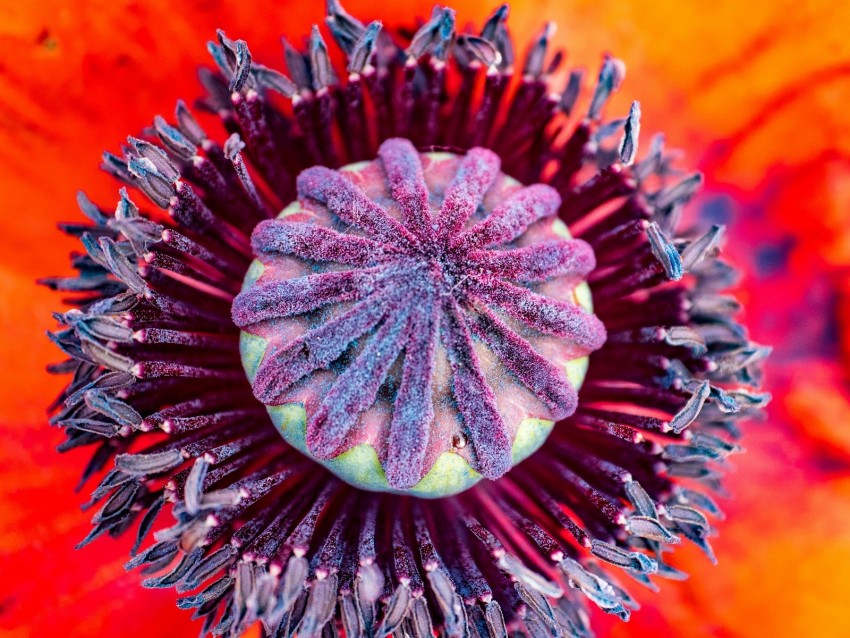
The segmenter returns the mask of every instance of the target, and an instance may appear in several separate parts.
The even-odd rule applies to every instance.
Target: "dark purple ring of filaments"
[[[259,620],[270,636],[370,636],[391,634],[502,637],[515,630],[530,636],[590,635],[584,599],[625,619],[635,603],[617,583],[614,565],[649,587],[651,574],[681,578],[662,553],[685,537],[711,554],[706,538],[719,511],[707,492],[720,490],[718,462],[737,450],[738,421],[763,407],[769,396],[754,392],[766,349],[753,344],[733,318],[739,304],[721,292],[735,281],[735,272],[716,257],[720,227],[701,235],[676,235],[680,211],[701,181],[697,174],[679,178],[658,137],[635,163],[639,109],[624,119],[601,123],[601,109],[622,78],[622,64],[606,56],[588,106],[576,119],[583,74],[574,71],[558,94],[548,81],[564,57],[549,51],[550,25],[532,44],[518,74],[506,25],[507,7],[500,7],[477,35],[455,31],[454,12],[440,6],[411,38],[359,22],[330,0],[326,22],[348,61],[347,80],[339,81],[317,27],[305,52],[285,43],[290,78],[252,61],[247,46],[222,34],[209,46],[220,72],[200,71],[208,94],[199,107],[219,119],[230,138],[222,145],[209,138],[183,103],[178,103],[175,126],[158,117],[147,140],[132,138],[122,157],[106,153],[104,168],[169,214],[139,211],[124,188],[114,214],[79,196],[80,209],[92,222],[62,224],[63,231],[80,239],[86,253],[71,255],[77,276],[43,280],[77,307],[55,316],[63,327],[50,337],[68,357],[49,370],[72,376],[50,419],[68,436],[59,450],[94,447],[83,482],[111,464],[86,507],[101,504],[84,545],[104,534],[119,536],[138,523],[129,569],[145,565],[146,587],[176,587],[179,607],[195,610],[205,632],[234,637]],[[561,219],[596,253],[597,267],[589,277],[597,314],[608,330],[607,344],[593,355],[575,415],[558,424],[544,447],[507,475],[453,497],[432,501],[359,491],[333,477],[281,441],[243,375],[230,308],[251,259],[250,231],[295,197],[295,176],[310,165],[336,166],[374,157],[381,140],[405,136],[419,149],[487,147],[501,157],[504,171],[523,183],[547,183],[562,196]],[[164,529],[158,519],[168,501],[175,523]],[[139,552],[153,529],[156,542]]]
[[[293,255],[314,264],[328,262],[354,267],[253,285],[234,299],[233,322],[243,329],[271,320],[313,312],[337,303],[357,302],[343,313],[278,346],[269,348],[252,383],[255,396],[266,405],[286,403],[289,390],[301,379],[339,359],[354,341],[375,330],[365,347],[337,379],[307,422],[307,445],[315,458],[328,459],[342,454],[362,412],[373,405],[394,361],[403,353],[403,366],[388,437],[385,470],[391,488],[408,489],[416,485],[430,468],[425,466],[427,447],[438,445],[428,436],[434,416],[432,390],[437,340],[444,344],[453,373],[453,396],[474,456],[473,469],[493,480],[512,468],[512,437],[498,409],[493,391],[474,351],[473,336],[488,346],[510,372],[537,397],[548,412],[544,416],[557,421],[572,415],[578,398],[563,368],[547,360],[522,336],[497,316],[492,307],[537,332],[566,339],[576,348],[575,358],[600,348],[606,335],[600,320],[577,305],[549,298],[519,284],[539,282],[566,275],[579,282],[596,266],[591,248],[584,241],[549,239],[519,249],[508,246],[536,222],[556,215],[561,200],[554,188],[539,183],[517,191],[481,221],[464,230],[499,175],[500,157],[484,148],[473,148],[465,155],[432,218],[430,197],[419,154],[407,139],[392,138],[383,142],[377,152],[392,196],[402,210],[399,222],[344,174],[321,166],[304,170],[297,178],[299,198],[323,204],[346,230],[342,232],[320,225],[278,220],[261,221],[251,237],[257,255]]]

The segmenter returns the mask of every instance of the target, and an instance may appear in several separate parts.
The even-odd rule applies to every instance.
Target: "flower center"
[[[552,188],[539,184],[525,187],[500,172],[498,156],[478,147],[461,156],[445,153],[419,154],[406,139],[385,141],[376,160],[346,166],[338,171],[314,166],[298,178],[299,199],[284,210],[277,220],[261,223],[251,239],[257,258],[233,307],[234,321],[243,329],[242,357],[255,394],[266,406],[285,439],[347,481],[365,489],[413,493],[428,498],[461,492],[482,478],[498,478],[542,445],[555,422],[576,410],[576,390],[583,378],[587,355],[605,340],[604,328],[591,312],[589,289],[583,280],[595,264],[589,245],[572,238],[556,216],[561,200]]]

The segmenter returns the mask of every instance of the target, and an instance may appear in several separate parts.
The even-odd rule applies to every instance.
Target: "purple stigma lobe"
[[[488,305],[496,305],[513,317],[541,332],[569,339],[576,344],[589,350],[598,349],[604,342],[606,336],[604,326],[595,316],[574,305],[554,300],[531,291],[525,288],[502,281],[491,275],[478,275],[470,278],[468,286],[474,296]]]
[[[337,381],[322,401],[318,410],[309,420],[307,426],[307,445],[316,458],[325,459],[334,457],[340,453],[345,437],[356,424],[360,413],[372,405],[390,367],[396,361],[390,353],[397,353],[407,327],[407,317],[404,313],[389,316],[353,363],[339,377]]]
[[[531,224],[542,218],[556,215],[562,199],[553,188],[542,184],[535,184],[520,191],[496,209],[484,221],[459,235],[451,244],[465,250],[500,245],[511,241],[522,235]]]
[[[410,325],[408,344],[405,349],[404,365],[401,385],[396,398],[389,439],[386,472],[389,485],[397,489],[408,489],[414,486],[421,477],[430,436],[429,432],[434,416],[431,382],[432,383],[439,315],[433,305],[416,308]]]
[[[341,271],[322,273],[288,280],[265,283],[253,287],[237,297],[232,308],[232,315],[235,323],[244,326],[252,325],[265,320],[303,314],[330,304],[356,300],[373,291],[380,271],[376,269],[358,271]]]
[[[276,253],[298,257],[302,259],[321,262],[334,262],[354,266],[370,266],[397,253],[385,244],[364,238],[342,233],[319,225],[292,222],[281,220],[267,220],[258,225],[252,236],[252,243],[255,253],[262,254]]]
[[[255,396],[268,406],[281,403],[286,392],[292,384],[314,371],[324,369],[341,356],[353,341],[373,328],[386,313],[389,296],[387,292],[365,299],[338,318],[328,322],[280,348],[273,348],[265,357],[258,370],[254,385]]]
[[[450,299],[446,301],[443,339],[454,375],[453,384],[454,396],[478,458],[478,471],[487,478],[499,478],[511,468],[511,442],[497,409],[493,393],[482,374],[478,358],[475,354],[471,337],[462,317],[462,311],[454,300]]]
[[[474,335],[486,343],[507,368],[513,373],[552,410],[554,418],[559,420],[573,413],[577,406],[578,397],[575,389],[567,379],[565,373],[536,352],[528,341],[519,336],[509,328],[490,311],[482,310],[479,315],[468,315],[467,322]]]
[[[491,151],[481,148],[472,148],[464,157],[454,179],[447,189],[444,202],[439,214],[439,232],[444,241],[448,240],[459,231],[467,220],[477,209],[484,195],[491,185],[499,172],[500,161],[497,155]]]
[[[392,196],[405,213],[404,224],[415,233],[419,240],[425,242],[432,238],[433,234],[428,192],[419,155],[410,141],[396,138],[385,141],[379,149],[379,155],[384,167]]]
[[[300,196],[312,199],[324,205],[343,222],[353,224],[380,241],[392,243],[401,242],[415,244],[415,239],[400,223],[388,215],[386,211],[367,197],[363,191],[355,186],[344,174],[325,167],[317,166],[305,170],[297,177],[297,188]]]
[[[539,282],[558,276],[583,279],[595,268],[595,259],[591,246],[582,240],[550,241],[514,250],[474,251],[469,254],[470,260],[491,271],[499,272],[505,279],[520,282]]]

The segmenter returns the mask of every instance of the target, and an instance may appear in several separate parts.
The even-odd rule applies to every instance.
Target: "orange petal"
[[[78,454],[60,459],[52,450],[59,437],[44,424],[43,409],[61,383],[42,372],[45,364],[59,357],[44,337],[57,297],[30,284],[35,277],[67,271],[68,242],[52,229],[59,219],[77,218],[73,194],[80,187],[105,204],[115,200],[117,185],[95,170],[102,147],[115,149],[128,133],[136,133],[157,113],[169,114],[177,97],[191,98],[200,92],[191,69],[208,61],[202,44],[222,25],[231,35],[248,38],[257,60],[279,67],[278,35],[283,28],[295,39],[321,17],[321,6],[307,2],[245,3],[190,11],[161,0],[69,3],[49,0],[36,3],[7,3],[0,10],[0,185],[4,206],[0,226],[0,360],[6,363],[0,388],[1,470],[0,571],[23,581],[0,599],[0,632],[12,635],[194,635],[197,629],[174,607],[172,591],[141,591],[136,574],[124,575],[121,566],[127,542],[101,541],[77,553],[71,548],[89,529],[70,492],[83,461]],[[652,3],[616,0],[513,2],[511,26],[521,41],[536,32],[543,17],[560,22],[559,41],[568,45],[574,61],[595,69],[603,48],[627,61],[630,75],[608,114],[624,114],[632,97],[644,102],[644,132],[665,129],[673,146],[687,147],[689,161],[705,168],[709,183],[730,183],[752,191],[772,169],[783,168],[778,200],[766,219],[800,240],[795,259],[809,262],[823,256],[823,267],[848,264],[850,237],[847,157],[850,152],[850,118],[847,114],[850,4],[822,0],[793,4],[721,1],[710,6],[661,0]],[[731,485],[736,495],[715,545],[722,564],[712,569],[690,552],[681,552],[681,564],[693,570],[692,580],[640,598],[645,606],[628,625],[611,623],[611,636],[660,635],[717,636],[847,636],[850,626],[837,615],[850,574],[850,540],[845,513],[850,505],[850,485],[818,468],[817,458],[798,452],[803,435],[846,450],[846,390],[840,374],[829,373],[826,385],[802,372],[783,403],[799,428],[776,422],[754,428]],[[431,2],[380,3],[351,1],[347,8],[365,18],[380,17],[390,24],[430,11]],[[456,5],[461,23],[482,20],[492,7],[468,0]],[[848,324],[847,284],[840,284],[843,326]],[[769,318],[770,301],[756,308],[756,319]],[[782,486],[781,498],[764,486]]]

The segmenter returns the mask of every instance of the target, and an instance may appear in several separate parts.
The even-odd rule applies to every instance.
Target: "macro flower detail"
[[[261,257],[248,276],[249,285],[233,302],[233,322],[250,332],[243,334],[243,358],[257,398],[271,407],[274,423],[285,424],[284,437],[298,447],[306,432],[306,452],[319,459],[333,459],[363,443],[376,450],[391,490],[415,488],[418,495],[442,496],[469,486],[477,474],[495,480],[541,445],[553,422],[573,414],[587,353],[602,346],[605,333],[600,321],[580,306],[590,295],[582,280],[596,265],[589,244],[573,239],[556,215],[561,202],[557,191],[543,183],[525,188],[499,172],[499,156],[483,148],[473,148],[462,158],[447,153],[420,155],[407,139],[390,139],[380,144],[379,160],[336,171],[323,167],[307,168],[297,179],[299,201],[285,209],[280,220],[260,222],[253,234],[253,250]],[[329,464],[331,469],[360,487],[383,488],[382,470],[365,481],[362,454]],[[431,481],[419,483],[431,471]]]
[[[701,184],[699,174],[681,175],[659,136],[639,151],[640,105],[618,119],[603,120],[605,104],[624,79],[624,64],[606,55],[588,96],[579,70],[553,84],[564,53],[550,50],[553,25],[547,25],[518,64],[507,26],[507,6],[500,7],[477,33],[457,31],[454,11],[439,6],[417,30],[362,23],[330,0],[326,22],[346,62],[337,66],[317,26],[303,49],[285,41],[286,75],[255,62],[245,42],[220,34],[209,46],[218,71],[202,70],[201,119],[180,101],[171,122],[161,117],[102,164],[122,185],[114,213],[79,195],[79,206],[90,222],[61,225],[85,250],[71,256],[77,275],[42,281],[69,296],[52,339],[66,357],[50,371],[71,376],[50,417],[68,436],[60,449],[93,449],[82,479],[100,478],[86,509],[98,506],[88,538],[136,532],[128,568],[143,567],[146,587],[175,587],[180,608],[193,609],[205,634],[237,636],[258,622],[268,636],[433,636],[590,636],[587,602],[626,620],[636,604],[618,582],[621,574],[654,588],[652,577],[682,578],[667,556],[670,547],[688,539],[713,558],[709,541],[724,460],[738,450],[739,423],[764,407],[770,396],[759,392],[760,362],[770,350],[751,342],[734,317],[740,306],[725,290],[735,282],[735,271],[720,258],[721,228],[678,230],[682,209]],[[443,454],[467,465],[473,479],[427,478]],[[515,448],[529,418],[540,429],[523,463]],[[369,454],[332,464],[366,447]]]

